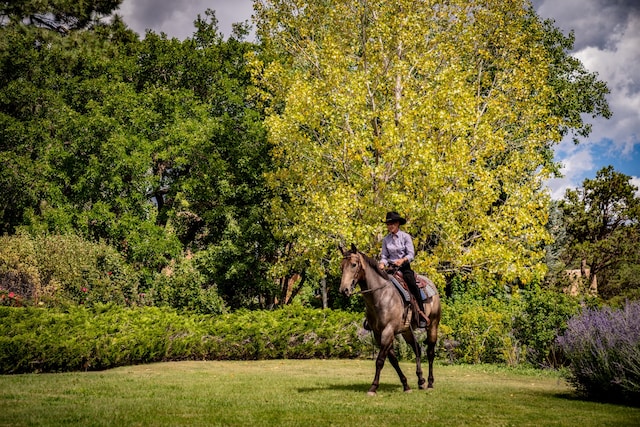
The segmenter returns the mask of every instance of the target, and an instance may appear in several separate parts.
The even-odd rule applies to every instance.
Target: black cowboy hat
[[[393,211],[389,212],[387,212],[386,217],[386,219],[381,222],[387,223],[398,222],[401,224],[399,225],[404,225],[406,223],[406,219],[400,216],[397,212]]]

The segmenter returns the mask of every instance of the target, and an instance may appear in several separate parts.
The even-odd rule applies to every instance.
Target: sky
[[[586,178],[594,179],[597,171],[606,166],[612,165],[616,171],[632,177],[632,183],[640,189],[640,0],[531,0],[540,18],[554,20],[556,26],[566,34],[574,30],[575,39],[574,48],[570,53],[581,61],[587,70],[597,73],[599,79],[606,82],[610,90],[607,99],[613,115],[610,119],[582,117],[593,126],[589,137],[579,139],[579,144],[574,144],[570,136],[555,147],[555,160],[561,162],[563,178],[549,180],[547,184],[554,199],[561,199],[568,188],[579,187]],[[253,10],[251,0],[124,0],[118,12],[123,18],[127,25],[143,37],[146,30],[150,29],[157,33],[164,32],[169,37],[184,39],[193,35],[194,30],[193,21],[207,9],[215,10],[220,30],[226,35],[230,35],[232,23],[250,21]]]

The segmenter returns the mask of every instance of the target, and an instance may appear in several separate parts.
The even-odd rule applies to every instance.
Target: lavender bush
[[[569,320],[564,334],[556,340],[570,363],[568,380],[579,391],[590,397],[602,400],[611,400],[640,403],[640,301],[626,303],[625,307],[620,310],[606,308],[599,310],[589,309]]]

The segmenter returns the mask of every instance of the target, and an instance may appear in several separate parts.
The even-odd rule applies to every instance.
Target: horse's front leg
[[[394,358],[397,365],[397,359],[393,353],[393,345],[394,335],[391,328],[387,328],[379,334],[375,333],[377,342],[379,343],[380,350],[376,359],[376,370],[373,382],[368,392],[368,395],[372,396],[376,395],[377,390],[379,386],[380,375],[385,363],[387,357],[391,354],[393,355],[392,364]]]
[[[389,345],[384,345],[380,344],[380,350],[377,356],[375,366],[376,364],[376,370],[373,381],[369,390],[368,391],[368,395],[375,396],[379,386],[380,374],[384,366],[387,356],[389,352]]]
[[[395,369],[403,386],[404,392],[412,392],[408,384],[408,381],[406,377],[403,373],[399,365],[399,362],[396,356],[392,345],[389,351],[388,357],[392,365]]]

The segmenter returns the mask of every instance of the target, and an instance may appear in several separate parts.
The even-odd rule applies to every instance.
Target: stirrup
[[[372,330],[367,319],[365,319],[363,323],[363,329],[370,331]]]
[[[428,327],[430,323],[430,321],[426,316],[426,315],[423,311],[419,310],[417,314],[418,318],[418,328],[423,328],[423,329]]]

